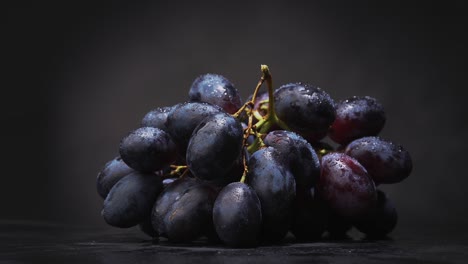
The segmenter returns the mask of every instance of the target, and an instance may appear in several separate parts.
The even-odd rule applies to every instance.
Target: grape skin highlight
[[[325,137],[331,124],[332,124],[335,118],[335,104],[332,98],[325,91],[318,87],[309,84],[297,83],[290,83],[282,86],[276,90],[274,94],[276,110],[278,117],[286,123],[292,130],[305,138],[310,142],[315,142]]]
[[[394,143],[377,137],[365,137],[353,141],[346,146],[345,153],[359,161],[367,170],[369,174],[377,184],[390,184],[400,182],[405,179],[410,175],[412,168],[412,159],[407,150],[400,145]]]
[[[119,150],[123,161],[130,167],[138,171],[145,172],[154,172],[162,169],[175,160],[177,156],[176,146],[169,135],[165,132],[157,128],[149,127],[143,127],[135,130],[122,139]]]
[[[120,157],[120,155],[112,160],[105,164],[104,168],[98,173],[96,184],[98,193],[101,197],[101,198],[105,199],[113,186],[121,179],[125,176],[135,171],[126,165]]]
[[[382,105],[374,98],[368,96],[360,97],[355,96],[339,103],[336,108],[336,117],[328,133],[329,137],[338,144],[345,145],[355,139],[367,136],[377,136],[384,126],[386,119],[385,113]]]
[[[213,220],[216,231],[222,241],[229,246],[236,247],[252,247],[257,245],[262,223],[262,214],[260,201],[255,191],[249,186],[243,183],[235,182],[224,187],[219,194],[214,204],[213,213]]]
[[[158,195],[162,190],[162,182],[159,176],[152,174],[146,174],[138,172],[134,172],[124,177],[114,185],[104,201],[102,212],[102,215],[104,219],[109,225],[122,228],[126,228],[134,226],[143,221],[150,213],[152,207]]]
[[[288,232],[292,217],[292,207],[296,192],[296,185],[294,177],[288,168],[287,164],[281,164],[281,158],[278,157],[279,153],[272,147],[268,147],[259,150],[253,154],[249,161],[249,171],[247,175],[247,183],[256,191],[261,203],[263,223],[262,232],[262,240],[266,242],[277,242],[282,240]]]
[[[322,169],[320,178],[316,188],[320,197],[333,212],[342,217],[352,220],[362,219],[368,216],[375,207],[377,202],[377,195],[375,185],[364,167],[355,159],[343,153],[332,153],[325,155],[322,159]]]
[[[230,114],[235,113],[242,105],[242,100],[238,91],[230,81],[224,77],[220,75],[214,74],[204,74],[195,79],[189,91],[189,97],[191,101],[204,102],[219,106],[225,111]]]
[[[186,160],[189,167],[194,176],[206,180],[213,180],[223,178],[238,159],[240,157],[242,149],[243,131],[241,123],[230,115],[224,113],[220,113],[204,119],[201,123],[195,130],[191,138],[187,148]]]

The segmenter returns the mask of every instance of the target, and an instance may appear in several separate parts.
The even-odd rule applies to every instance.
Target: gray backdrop
[[[222,74],[233,82],[245,98],[252,92],[260,75],[259,64],[268,64],[272,72],[275,86],[296,81],[310,82],[324,88],[336,101],[355,95],[369,95],[377,98],[386,108],[387,123],[381,135],[405,146],[413,156],[414,168],[412,175],[402,183],[382,187],[394,201],[400,214],[400,225],[431,223],[441,225],[466,224],[468,217],[466,191],[467,181],[465,156],[467,128],[465,65],[462,19],[464,13],[458,1],[444,6],[393,3],[386,5],[310,1],[306,3],[283,1],[246,2],[233,4],[224,1],[196,3],[174,1],[133,4],[103,2],[97,3],[67,1],[67,3],[8,4],[4,56],[2,120],[2,183],[0,187],[0,219],[53,221],[85,225],[105,226],[100,214],[102,202],[95,189],[96,175],[103,165],[117,154],[120,139],[137,126],[145,113],[155,107],[171,105],[186,100],[188,89],[196,76],[208,72]]]

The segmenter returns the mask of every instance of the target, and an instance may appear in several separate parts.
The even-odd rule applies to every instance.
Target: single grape
[[[362,219],[368,216],[370,212],[374,209],[377,201],[377,196],[374,183],[363,166],[355,159],[343,153],[330,153],[322,157],[322,169],[320,178],[317,184],[317,192],[320,197],[330,209],[333,212],[340,216],[350,220],[355,220]]]
[[[357,229],[365,234],[370,238],[383,238],[392,231],[395,227],[398,219],[397,212],[394,205],[382,191],[378,190],[378,200],[376,209],[372,216],[362,220],[355,223],[354,224]]]
[[[385,113],[383,107],[375,98],[367,96],[361,97],[354,96],[353,97],[338,103],[336,109],[336,117],[328,133],[329,137],[334,141],[339,144],[345,145],[353,140],[367,136],[377,136],[384,126],[386,119]]]
[[[249,170],[247,176],[247,183],[256,191],[261,203],[263,224],[261,235],[263,241],[268,242],[278,242],[282,240],[288,232],[291,221],[291,213],[296,191],[296,186],[294,177],[288,168],[288,164],[279,164],[283,160],[279,158],[279,153],[272,147],[267,147],[254,152],[249,161],[248,166]]]
[[[216,199],[213,209],[213,221],[217,234],[223,242],[229,246],[236,247],[251,247],[257,245],[262,223],[262,215],[260,201],[255,191],[246,184],[238,182],[234,182],[223,188]]]
[[[172,208],[174,201],[180,199],[181,194],[190,187],[196,185],[201,184],[201,181],[194,178],[188,177],[182,177],[184,178],[179,178],[167,184],[162,192],[157,199],[151,212],[151,218],[153,229],[157,231],[160,236],[167,238],[166,227],[166,223],[164,217],[169,214],[169,212]]]
[[[289,126],[292,130],[305,138],[310,142],[315,142],[325,137],[331,124],[332,124],[335,118],[335,104],[331,97],[326,92],[320,88],[309,84],[297,83],[293,83],[284,85],[277,89],[274,93],[276,112],[279,118]]]
[[[113,186],[121,179],[125,176],[135,171],[126,165],[120,157],[120,155],[112,160],[106,163],[103,169],[99,173],[97,177],[97,190],[99,195],[104,199],[105,199]]]
[[[151,127],[143,127],[135,130],[125,137],[122,140],[120,144],[120,154],[124,162],[130,167],[138,171],[145,172],[153,172],[165,168],[176,159],[177,155],[176,145],[173,142],[171,138],[167,133],[160,129]]]
[[[267,135],[264,139],[264,143],[268,146],[274,147],[280,154],[288,159],[287,163],[291,171],[295,178],[296,185],[296,189],[305,190],[307,191],[314,186],[320,175],[320,163],[317,154],[309,143],[301,136],[291,131],[281,130],[277,130],[269,133]]]
[[[204,74],[195,79],[190,89],[189,94],[190,101],[204,102],[219,106],[227,112],[231,114],[235,113],[242,105],[242,101],[240,95],[238,91],[231,82],[224,77],[220,75],[214,74]]]
[[[196,127],[207,117],[218,113],[225,112],[220,107],[206,103],[194,102],[188,102],[177,105],[169,114],[165,124],[171,137],[177,145],[179,154],[185,159],[186,150],[190,139]]]
[[[168,107],[158,107],[152,110],[146,114],[143,118],[141,122],[141,127],[153,127],[158,128],[162,130],[167,131],[167,127],[166,127],[165,123],[169,114],[176,106],[172,106]]]
[[[186,160],[190,170],[195,177],[207,180],[213,180],[223,178],[229,171],[240,156],[242,151],[243,131],[241,124],[237,119],[226,113],[219,113],[204,119],[195,130],[191,138],[187,148]]]
[[[194,240],[201,236],[212,232],[207,230],[214,228],[212,217],[213,205],[217,195],[217,189],[205,183],[201,183],[197,180],[187,180],[184,178],[174,182],[163,191],[157,200],[152,211],[152,222],[153,228],[159,232],[161,236],[165,236],[172,242],[189,242]]]
[[[298,241],[315,241],[321,238],[326,229],[328,218],[326,208],[323,203],[317,197],[313,188],[309,190],[300,192],[296,190],[296,197],[293,208],[293,220],[291,226],[291,231]]]
[[[138,172],[134,172],[124,177],[114,185],[104,201],[102,212],[102,215],[104,219],[109,225],[117,227],[126,228],[134,226],[143,221],[150,214],[152,206],[156,200],[157,196],[163,190],[161,178],[159,176],[152,174],[146,174]]]
[[[355,140],[348,144],[345,150],[346,154],[354,158],[367,169],[368,173],[372,177],[376,184],[388,184],[400,182],[410,175],[412,168],[412,160],[408,151],[400,145],[382,139],[377,137],[366,137]]]

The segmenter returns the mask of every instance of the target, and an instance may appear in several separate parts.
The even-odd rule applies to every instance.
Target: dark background
[[[260,64],[269,64],[276,86],[295,81],[309,82],[324,88],[336,101],[355,95],[369,95],[378,98],[386,109],[387,123],[381,135],[406,147],[412,155],[414,164],[413,174],[401,183],[382,187],[394,201],[400,214],[400,226],[433,224],[439,227],[468,224],[466,156],[468,128],[466,105],[466,67],[463,16],[462,1],[444,2],[443,6],[425,3],[359,4],[352,0],[347,3],[310,1],[306,3],[290,1],[203,2],[157,1],[139,3],[66,1],[28,4],[24,2],[6,5],[6,30],[2,30],[2,65],[2,138],[1,149],[2,170],[0,188],[0,219],[41,221],[106,227],[100,215],[102,201],[95,189],[96,175],[105,163],[117,155],[119,140],[137,126],[146,112],[158,106],[167,106],[186,100],[188,89],[198,75],[209,72],[222,74],[233,82],[245,98],[252,92],[260,76]]]

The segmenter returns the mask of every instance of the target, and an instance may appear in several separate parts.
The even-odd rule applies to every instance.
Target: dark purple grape
[[[386,119],[385,113],[382,105],[374,98],[368,96],[362,97],[355,96],[337,104],[336,111],[336,117],[328,133],[329,137],[334,141],[339,144],[345,145],[353,140],[367,136],[377,136],[384,126]]]
[[[135,171],[126,165],[119,156],[106,163],[103,169],[99,173],[97,177],[97,190],[99,195],[104,199],[105,199],[113,186],[121,179],[125,176]]]
[[[153,127],[158,128],[162,130],[167,131],[167,127],[166,127],[165,123],[169,114],[176,106],[173,106],[169,107],[159,107],[152,110],[146,114],[143,118],[141,122],[141,127]]]
[[[331,97],[324,91],[320,88],[309,84],[297,83],[290,83],[282,86],[274,92],[275,102],[275,107],[278,117],[284,122],[293,130],[305,138],[310,142],[315,142],[325,137],[331,124],[332,124],[335,118],[335,104]]]
[[[190,101],[204,102],[219,106],[227,112],[231,114],[235,113],[242,105],[242,101],[240,95],[238,91],[231,82],[224,77],[220,75],[214,74],[204,74],[195,79],[190,89],[189,94]]]
[[[262,223],[262,217],[260,201],[255,191],[246,184],[238,182],[234,182],[223,188],[216,199],[213,209],[213,221],[217,234],[223,242],[229,246],[236,247],[251,247],[257,245]]]
[[[287,164],[280,164],[281,160],[277,151],[273,147],[268,147],[256,151],[250,158],[248,165],[249,170],[247,176],[247,182],[256,192],[261,202],[263,223],[261,236],[263,241],[268,242],[278,242],[282,240],[288,232],[291,220],[293,202],[295,197],[296,189],[294,177],[290,171]]]
[[[328,218],[326,208],[323,203],[319,200],[315,194],[314,189],[310,189],[312,190],[300,192],[296,191],[296,198],[294,202],[293,213],[293,220],[291,226],[291,231],[298,241],[315,241],[321,238],[326,229]]]
[[[264,143],[268,146],[274,147],[281,155],[287,158],[287,164],[295,178],[296,186],[296,190],[307,191],[314,186],[320,175],[320,163],[317,155],[311,145],[302,137],[294,132],[283,130],[277,130],[269,133],[267,135],[264,139]]]
[[[102,212],[102,215],[105,221],[110,225],[117,227],[126,228],[134,226],[142,222],[150,213],[153,205],[157,197],[163,188],[161,179],[159,176],[152,174],[146,174],[138,172],[134,172],[124,177],[114,185],[104,201]]]
[[[400,182],[410,175],[412,168],[412,160],[408,151],[401,146],[392,142],[381,139],[377,137],[366,137],[352,141],[345,149],[345,153],[359,161],[367,170],[369,174],[377,184],[387,183],[387,184]]]
[[[234,164],[239,159],[242,150],[243,130],[240,122],[229,114],[225,113],[218,113],[203,120],[195,130],[188,145],[186,155],[186,160],[190,170],[195,177],[207,180],[213,180],[222,178],[227,174]]]
[[[201,181],[194,178],[188,177],[184,177],[175,180],[165,186],[163,191],[158,198],[152,210],[151,215],[151,219],[153,227],[160,235],[167,238],[166,229],[164,218],[172,208],[172,206],[175,200],[180,198],[181,194],[190,187],[196,185],[201,184]]]
[[[158,198],[152,210],[152,224],[154,229],[158,231],[161,236],[166,237],[172,242],[189,242],[194,240],[201,236],[211,232],[209,230],[214,228],[212,218],[213,205],[217,195],[217,189],[199,180],[197,180],[186,177],[175,181],[167,187],[164,190]]]
[[[383,238],[392,231],[395,227],[398,219],[397,212],[392,202],[388,198],[382,191],[378,190],[378,200],[376,209],[372,216],[355,223],[354,224],[357,229],[365,234],[370,238]]]
[[[138,171],[145,172],[152,172],[160,170],[166,167],[174,161],[176,160],[177,154],[176,146],[169,135],[161,129],[150,127],[143,127],[135,130],[125,137],[122,140],[120,144],[120,155],[125,163],[130,167]]]
[[[181,104],[177,105],[169,114],[165,124],[168,130],[167,130],[176,144],[178,148],[179,153],[185,160],[185,155],[188,144],[191,137],[195,129],[206,117],[211,116],[218,113],[224,112],[220,107],[206,103],[194,102],[188,102]]]
[[[321,175],[317,185],[317,192],[320,197],[330,209],[333,213],[350,220],[355,220],[362,219],[368,216],[370,212],[374,209],[377,201],[377,196],[374,183],[363,166],[355,159],[343,153],[330,153],[322,157],[322,166]]]

